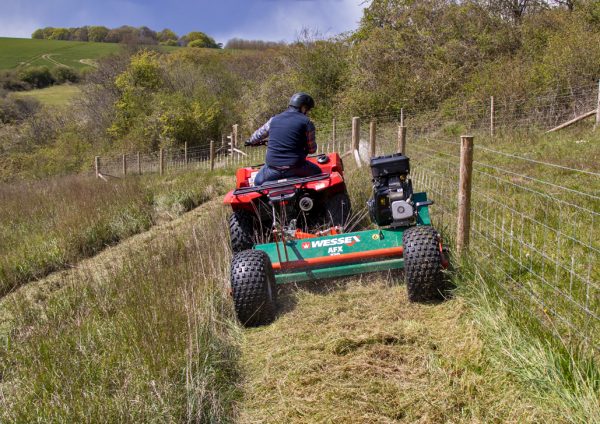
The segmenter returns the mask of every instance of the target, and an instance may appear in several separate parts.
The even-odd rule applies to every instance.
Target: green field
[[[47,88],[14,93],[13,96],[21,98],[33,98],[37,100],[41,103],[48,106],[62,106],[67,105],[74,96],[80,93],[80,88],[76,85],[65,85],[52,86]]]
[[[51,67],[63,64],[78,69],[88,68],[93,66],[95,60],[108,55],[116,53],[123,47],[119,44],[107,43],[49,40],[12,38],[0,37],[0,69],[14,69],[19,67],[32,65],[37,66],[45,65]],[[160,47],[168,51],[177,47]]]

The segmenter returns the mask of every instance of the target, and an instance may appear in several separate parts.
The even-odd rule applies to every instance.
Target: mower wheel
[[[274,320],[276,311],[276,294],[275,279],[270,259],[265,252],[258,250],[247,250],[234,254],[231,265],[231,287],[235,310],[239,321],[246,327],[258,326],[268,324]]]
[[[439,300],[443,298],[443,293],[445,286],[442,270],[442,258],[440,252],[440,244],[437,231],[432,226],[416,226],[407,229],[403,234],[404,260],[404,270],[408,296],[409,300],[413,302],[425,302]]]
[[[234,211],[229,220],[230,235],[232,251],[235,253],[250,249],[254,246],[254,242],[253,238],[254,234],[254,218],[249,212],[243,211]]]
[[[347,223],[351,213],[351,204],[349,196],[347,192],[343,191],[328,198],[325,203],[325,224],[329,224],[335,226],[343,226]]]

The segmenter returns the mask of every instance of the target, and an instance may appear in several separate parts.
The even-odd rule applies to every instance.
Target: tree
[[[178,37],[176,33],[171,30],[167,28],[165,28],[157,34],[158,41],[162,42],[166,42],[172,40],[173,40],[177,41],[179,37]]]
[[[109,32],[109,29],[103,26],[90,26],[88,30],[88,37],[89,41],[98,42],[104,42]]]
[[[84,27],[76,28],[74,32],[72,34],[72,39],[78,41],[89,41],[88,28],[89,27],[85,26]]]
[[[215,41],[215,40],[204,33],[199,31],[195,31],[189,33],[181,38],[180,40],[184,46],[186,46],[193,42],[195,42],[192,47],[218,48],[219,46]]]
[[[43,29],[36,29],[32,34],[31,38],[34,39],[44,39],[44,33]]]
[[[68,29],[64,28],[55,28],[52,32],[52,34],[48,38],[52,40],[69,40],[70,36],[70,33]]]

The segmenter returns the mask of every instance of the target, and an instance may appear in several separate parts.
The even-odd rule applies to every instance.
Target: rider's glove
[[[244,146],[250,146],[254,145],[252,144],[250,139],[247,139],[246,141],[245,139]]]

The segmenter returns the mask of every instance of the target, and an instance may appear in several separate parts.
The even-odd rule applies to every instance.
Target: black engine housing
[[[408,176],[410,171],[410,165],[409,158],[399,153],[391,155],[375,157],[371,158],[370,165],[373,178],[373,196],[368,202],[369,213],[372,221],[380,226],[399,225],[407,224],[414,219],[414,209],[412,203],[412,183]]]

